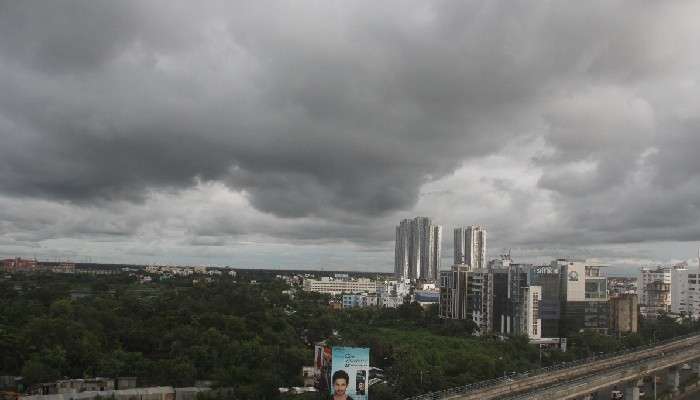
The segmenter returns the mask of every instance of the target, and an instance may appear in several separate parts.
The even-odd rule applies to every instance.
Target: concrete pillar
[[[674,393],[679,391],[680,379],[680,375],[679,370],[677,367],[673,367],[668,370],[667,379],[667,384],[669,389]]]
[[[624,390],[624,400],[640,400],[640,391],[639,387],[643,385],[643,380],[636,380],[626,384]]]
[[[638,386],[634,385],[626,385],[624,389],[624,399],[627,400],[639,400],[640,398],[640,391]]]
[[[696,376],[700,376],[700,361],[692,361],[691,364],[692,371]]]

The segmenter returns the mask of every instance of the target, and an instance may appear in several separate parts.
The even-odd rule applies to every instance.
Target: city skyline
[[[442,269],[452,262],[451,228],[476,223],[489,227],[489,258],[509,249],[519,262],[545,263],[560,256],[594,259],[623,274],[643,266],[668,265],[687,260],[693,268],[700,243],[700,105],[697,52],[699,4],[694,2],[576,4],[491,2],[308,2],[202,3],[129,0],[109,3],[71,1],[7,3],[0,18],[0,256],[99,262],[233,265],[238,267],[331,268],[392,272],[396,221],[424,214],[443,226]]]

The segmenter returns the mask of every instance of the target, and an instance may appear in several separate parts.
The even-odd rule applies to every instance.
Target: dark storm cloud
[[[138,3],[67,5],[24,2],[5,4],[6,29],[13,31],[3,40],[0,114],[4,121],[3,173],[0,182],[7,193],[83,201],[99,198],[137,198],[148,187],[187,187],[195,177],[225,181],[249,192],[255,207],[283,216],[325,215],[338,209],[368,215],[412,207],[421,184],[453,170],[465,158],[497,151],[522,115],[517,102],[536,96],[550,73],[560,73],[561,61],[539,65],[546,47],[530,53],[518,50],[520,27],[493,32],[485,22],[510,12],[506,5],[483,10],[480,4],[454,10],[447,3],[402,13],[395,5],[366,8],[330,4],[320,8],[281,3],[284,13],[269,15],[270,4],[197,11],[182,29],[196,38],[187,40],[177,33],[168,42],[162,38],[176,28],[167,23],[167,16],[182,22],[187,7],[178,7],[162,16]],[[484,21],[461,25],[453,20],[455,13],[484,12]],[[525,34],[539,38],[543,33],[525,28]]]
[[[511,236],[519,243],[687,240],[697,234],[700,165],[698,136],[697,59],[692,44],[697,36],[694,3],[616,2],[549,3],[520,1],[488,2],[248,2],[131,2],[0,2],[0,192],[2,196],[46,202],[3,214],[3,231],[37,231],[37,238],[86,235],[119,236],[132,231],[156,236],[164,232],[199,246],[226,244],[220,237],[257,233],[292,242],[347,240],[359,243],[390,242],[398,215],[408,216],[419,201],[422,185],[448,177],[466,161],[482,160],[526,139],[541,140],[545,148],[520,173],[540,177],[535,186],[525,189],[497,188],[495,197],[507,198],[494,220],[493,232],[508,232],[509,216],[524,217],[523,226],[538,225],[525,236]],[[226,184],[262,213],[228,214],[224,206],[194,214],[210,200],[188,197],[187,190],[214,182]],[[464,196],[449,207],[490,208],[494,199],[453,187],[439,189],[433,198]],[[147,201],[164,191],[184,201],[160,214]],[[62,218],[32,218],[32,212],[54,209]],[[86,221],[75,217],[81,207],[93,210]],[[118,223],[119,213],[131,215],[126,223]],[[446,226],[479,221],[443,221]],[[182,223],[171,223],[180,214],[188,214]],[[468,167],[484,173],[478,161]]]

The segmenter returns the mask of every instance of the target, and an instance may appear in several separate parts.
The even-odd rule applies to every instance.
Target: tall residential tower
[[[442,228],[438,225],[433,225],[430,218],[424,217],[417,217],[412,220],[406,219],[401,221],[396,228],[395,263],[395,275],[400,278],[408,278],[413,280],[436,281],[440,265]]]
[[[473,269],[482,269],[487,267],[486,250],[486,243],[487,233],[486,228],[479,225],[472,225],[467,227],[454,229],[454,264],[467,264]]]

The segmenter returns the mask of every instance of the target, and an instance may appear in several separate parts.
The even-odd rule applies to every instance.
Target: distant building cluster
[[[405,299],[410,293],[410,281],[382,281],[377,283],[377,289],[375,293],[354,293],[343,294],[342,301],[342,306],[344,309],[351,308],[376,307],[385,308],[396,308],[402,305]]]
[[[138,282],[142,284],[147,284],[157,280],[165,280],[176,277],[187,277],[192,276],[192,283],[198,285],[212,283],[216,277],[227,275],[236,278],[237,271],[229,268],[198,266],[182,266],[160,265],[137,266],[133,265],[116,265],[84,263],[38,261],[34,259],[17,258],[0,259],[0,271],[9,274],[41,273],[74,274],[98,276],[126,273],[137,278]]]
[[[624,333],[637,331],[636,313],[622,312],[630,307],[636,309],[636,295],[615,298],[616,313],[612,314],[607,289],[607,279],[603,266],[589,265],[583,260],[557,259],[548,265],[540,266],[513,263],[508,255],[490,264],[487,268],[475,269],[466,264],[456,264],[448,271],[442,271],[440,277],[440,317],[447,319],[472,319],[482,333],[492,333],[502,335],[526,335],[533,340],[548,338],[565,337],[568,333],[586,330],[602,333]]]
[[[412,288],[410,280],[374,280],[367,278],[351,278],[345,274],[336,274],[332,277],[322,277],[319,279],[307,278],[303,279],[302,288],[304,291],[328,294],[332,296],[342,296],[341,308],[384,307],[396,308],[404,303],[404,299],[409,296]]]
[[[0,260],[0,271],[7,273],[25,273],[46,272],[66,274],[109,275],[119,273],[119,269],[101,267],[94,265],[84,265],[78,266],[74,263],[70,262],[41,262],[34,259],[25,259],[19,258],[13,258]]]
[[[233,276],[236,276],[236,271],[229,269],[215,268],[204,266],[171,266],[152,265],[144,267],[144,271],[147,273],[156,275],[179,276],[204,275],[215,276],[219,276],[226,274]]]
[[[26,272],[33,272],[39,270],[38,262],[35,260],[31,260],[19,258],[15,258],[13,259],[8,259],[0,260],[0,266],[3,272],[9,273]]]
[[[589,264],[585,260],[557,259],[547,265],[515,264],[509,254],[493,260],[487,258],[487,228],[479,224],[454,228],[454,265],[448,270],[440,271],[439,262],[423,255],[439,254],[441,228],[426,217],[402,220],[396,229],[395,260],[395,274],[398,279],[407,279],[414,283],[437,282],[439,290],[437,300],[440,316],[445,319],[472,320],[481,332],[503,335],[526,335],[534,340],[563,337],[568,333],[582,330],[619,334],[637,331],[637,309],[639,301],[634,289],[622,282],[610,294],[604,266]],[[668,309],[672,308],[672,297],[656,293],[656,297],[668,302]],[[679,301],[679,305],[690,309],[690,300]],[[680,285],[678,291],[691,292]],[[414,300],[419,292],[414,289]],[[700,293],[696,301],[700,304]],[[668,289],[661,285],[660,290]]]
[[[97,400],[107,398],[117,400],[195,400],[200,397],[197,394],[212,390],[210,387],[197,385],[193,387],[185,387],[175,388],[170,386],[148,387],[136,387],[137,378],[119,378],[115,379],[98,377],[89,379],[68,379],[34,385],[30,390],[30,395],[20,396],[18,400]],[[217,390],[218,395],[222,390]]]
[[[686,263],[682,263],[673,266],[649,268],[641,268],[638,280],[638,290],[641,315],[646,318],[654,318],[661,314],[669,314],[684,317],[688,317],[696,320],[700,319],[700,271],[690,271]]]
[[[395,257],[395,267],[394,272],[397,278],[415,281],[436,282],[441,268],[441,251],[442,227],[438,225],[433,225],[431,219],[426,217],[417,217],[413,219],[403,219],[396,228]],[[487,248],[486,244],[487,230],[479,225],[454,228],[454,265],[468,265],[473,269],[484,269],[487,265]]]

